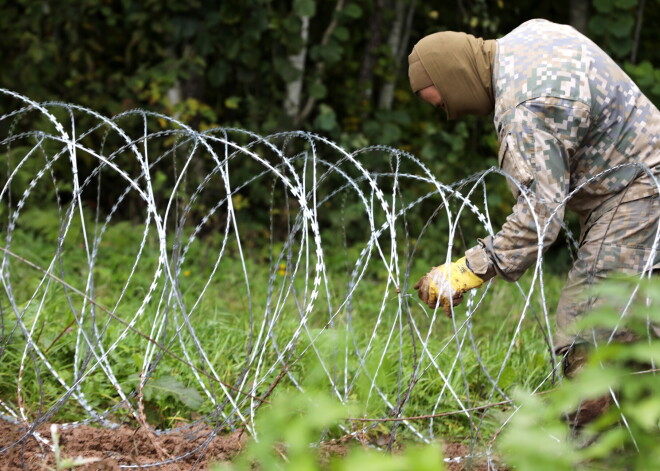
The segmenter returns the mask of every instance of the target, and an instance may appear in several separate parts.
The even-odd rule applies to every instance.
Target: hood
[[[435,86],[440,93],[444,102],[448,120],[471,114],[483,116],[493,111],[494,105],[494,93],[492,83],[492,72],[496,47],[496,40],[484,40],[465,33],[448,31],[431,34],[421,39],[414,47],[409,57],[409,78],[412,89],[416,92],[431,85]]]

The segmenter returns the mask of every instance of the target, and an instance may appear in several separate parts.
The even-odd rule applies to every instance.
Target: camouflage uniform
[[[516,280],[537,261],[538,233],[547,225],[543,239],[544,250],[557,238],[565,208],[577,212],[581,223],[580,244],[577,261],[571,270],[558,307],[558,331],[555,346],[559,353],[572,343],[576,336],[570,333],[571,321],[593,306],[578,297],[588,285],[612,272],[641,273],[651,253],[660,211],[655,183],[638,165],[622,165],[641,161],[656,174],[660,171],[660,112],[639,90],[630,78],[595,44],[572,28],[542,20],[531,20],[497,41],[497,51],[493,73],[495,93],[495,122],[500,144],[498,160],[501,168],[522,185],[524,195],[514,183],[508,182],[518,201],[498,234],[484,239],[466,253],[470,267],[478,275],[488,279],[496,274],[510,281]],[[608,169],[613,170],[595,179],[589,179]],[[654,259],[654,265],[660,266],[659,256]]]

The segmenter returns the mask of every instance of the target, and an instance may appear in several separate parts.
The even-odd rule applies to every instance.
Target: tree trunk
[[[302,91],[305,68],[305,64],[308,46],[309,27],[310,17],[304,15],[301,19],[301,33],[300,31],[302,45],[301,50],[296,54],[290,55],[288,59],[293,68],[299,71],[299,75],[297,79],[287,84],[287,92],[284,104],[284,108],[287,115],[297,124],[297,120],[301,102]]]
[[[391,109],[394,96],[394,92],[398,75],[407,50],[413,16],[416,5],[416,0],[397,0],[395,8],[396,17],[389,36],[388,43],[392,57],[393,69],[391,77],[386,81],[381,89],[378,108],[387,110]],[[409,3],[407,15],[406,12],[406,3]]]
[[[172,108],[182,102],[183,98],[183,92],[181,84],[179,80],[176,80],[172,87],[167,90],[166,95],[170,105]],[[167,55],[171,58],[176,57],[176,53],[175,48],[171,46],[167,51]]]
[[[359,75],[359,87],[362,92],[362,100],[370,101],[373,95],[373,72],[377,56],[377,52],[382,42],[382,36],[381,32],[382,26],[382,13],[384,5],[383,0],[376,0],[374,13],[369,23],[369,38],[365,47]]]
[[[199,100],[203,100],[205,81],[203,75],[195,74],[188,78],[182,82],[177,79],[173,85],[166,91],[166,96],[172,108],[188,98],[193,98]],[[184,58],[194,57],[194,51],[192,45],[188,44],[184,46],[182,54]],[[168,52],[171,57],[176,57],[173,47]]]
[[[316,99],[310,95],[306,101],[305,105],[297,118],[296,122],[302,122],[309,116],[316,103]],[[333,18],[324,32],[320,45],[323,46],[327,44],[332,34],[337,26],[337,22],[336,15],[333,15]],[[316,75],[315,83],[321,83],[323,74],[325,67],[325,62],[318,62],[315,69]],[[343,9],[345,0],[337,0],[335,7],[335,13],[339,12]]]
[[[181,83],[177,80],[171,88],[167,90],[166,95],[167,98],[171,107],[174,107],[180,103],[181,103],[183,94],[182,90]]]
[[[571,0],[569,10],[570,25],[572,26],[580,32],[586,34],[587,30],[588,20],[589,0]]]

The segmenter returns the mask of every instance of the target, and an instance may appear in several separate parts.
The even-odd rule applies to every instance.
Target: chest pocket
[[[498,165],[503,170],[511,177],[515,179],[521,187],[529,188],[534,180],[533,174],[529,164],[519,152],[512,135],[507,133],[501,143],[498,155]],[[520,191],[517,185],[507,177],[507,183],[514,197],[517,199],[520,194]]]

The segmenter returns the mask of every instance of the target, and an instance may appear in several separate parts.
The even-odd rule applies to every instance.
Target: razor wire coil
[[[296,367],[303,360],[318,366],[332,395],[343,404],[366,382],[364,405],[380,410],[383,418],[404,417],[420,382],[431,378],[440,386],[430,412],[462,411],[476,439],[485,417],[473,403],[468,382],[467,359],[483,373],[489,388],[484,401],[511,400],[500,383],[528,317],[533,316],[548,350],[552,352],[551,314],[545,295],[542,261],[545,228],[537,223],[538,253],[528,289],[517,284],[523,306],[499,365],[494,369],[483,360],[472,322],[492,290],[491,283],[468,296],[465,315],[451,317],[451,332],[444,331],[437,310],[426,310],[411,294],[410,278],[418,248],[434,236],[439,219],[443,221],[447,236],[446,263],[455,255],[454,245],[461,223],[476,225],[484,236],[494,234],[488,206],[486,179],[507,178],[526,197],[526,188],[501,169],[491,168],[451,184],[442,183],[423,162],[406,151],[378,145],[349,152],[327,138],[300,130],[263,136],[236,128],[217,128],[200,132],[169,116],[137,109],[109,118],[79,106],[55,102],[39,103],[5,89],[0,93],[20,105],[0,117],[0,147],[6,149],[7,161],[0,194],[4,234],[0,280],[2,284],[0,358],[20,346],[14,397],[0,400],[1,418],[27,426],[24,436],[0,450],[0,454],[29,436],[39,437],[36,428],[73,404],[82,411],[79,420],[61,425],[64,429],[90,423],[113,428],[120,412],[145,425],[145,390],[174,365],[187,369],[196,382],[191,387],[208,406],[204,418],[159,433],[210,425],[202,451],[216,434],[241,427],[258,439],[255,421],[260,408],[275,388],[287,386],[304,392],[304,369]],[[50,258],[36,262],[14,237],[40,204],[46,186],[56,204],[58,232]],[[143,227],[129,266],[115,267],[123,280],[108,293],[101,283],[108,238],[121,214],[127,212]],[[267,276],[255,275],[253,242],[245,238],[241,204],[254,188],[269,195],[269,219],[263,240],[268,242]],[[229,314],[248,322],[245,332],[225,323],[213,337],[200,331],[208,300],[226,294],[217,284],[228,272],[237,276],[231,287],[245,300],[242,310]],[[324,206],[338,201],[359,208],[362,233],[351,233],[352,247],[345,241],[343,271],[328,263],[327,239],[336,237],[335,227],[325,219]],[[44,342],[40,333],[55,298],[73,320],[64,336],[75,336],[71,363],[62,362],[51,349],[60,337]],[[41,396],[46,387],[57,390],[52,399],[37,410],[25,406],[28,376],[36,378]],[[140,346],[132,377],[117,369],[116,359],[127,344]],[[434,418],[425,426],[408,419],[400,421],[410,434],[425,442],[435,439]],[[232,337],[240,337],[243,349],[231,363],[216,354],[217,343]],[[409,233],[408,218],[432,201],[436,209],[416,234]],[[87,383],[98,383],[115,394],[113,406],[97,407]],[[200,242],[211,224],[219,229],[213,251],[200,259]],[[186,282],[187,270],[204,263],[208,272],[200,287]],[[593,177],[575,190],[550,214],[549,222],[581,187],[622,167],[618,166]],[[554,376],[556,360],[551,352],[551,363],[534,390],[545,388]],[[395,390],[382,386],[390,364],[397,364]],[[369,317],[372,331],[363,336],[355,332],[358,317]],[[370,312],[362,312],[359,297],[376,296]],[[358,433],[345,423],[338,426],[349,437],[374,426],[364,423]],[[374,270],[381,274],[378,294],[367,280]],[[567,226],[560,222],[570,247],[579,245]],[[248,176],[236,169],[248,163],[255,173]],[[113,182],[110,200],[103,192],[107,180]],[[341,223],[342,238],[353,228]],[[21,129],[24,120],[39,129]],[[642,276],[650,275],[652,255]],[[137,281],[147,271],[148,284]],[[129,301],[139,291],[139,304]],[[392,437],[400,422],[392,422]],[[157,265],[148,265],[155,252]]]

